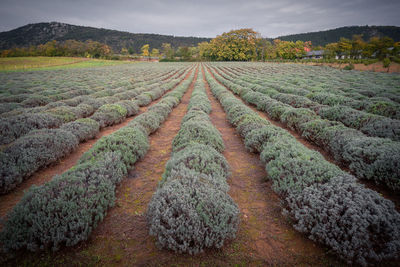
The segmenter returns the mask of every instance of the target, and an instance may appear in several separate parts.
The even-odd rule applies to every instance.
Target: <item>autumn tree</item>
[[[284,59],[294,59],[303,57],[306,53],[306,51],[311,44],[307,42],[299,41],[294,42],[290,41],[284,41],[277,39],[275,41],[274,39],[274,44],[276,52],[277,57]]]
[[[153,48],[151,51],[151,57],[159,57],[160,55],[159,49]]]
[[[396,52],[395,45],[395,44],[392,38],[386,37],[378,38],[380,37],[372,37],[366,46],[367,55],[371,57],[375,57],[382,60],[383,59],[387,57],[392,55],[394,49]],[[390,49],[393,47],[392,51]]]
[[[353,35],[351,43],[352,45],[351,53],[351,57],[356,58],[357,58],[361,55],[363,50],[365,49],[366,45],[366,44],[362,37],[362,34],[358,35]]]
[[[149,57],[150,53],[149,55],[149,48],[150,50],[149,44],[144,44],[146,45],[143,45],[141,49],[142,53],[142,56],[147,57]]]
[[[214,60],[233,61],[242,61],[255,60],[257,56],[256,44],[258,39],[260,38],[260,34],[251,29],[240,29],[238,30],[233,30],[229,32],[218,36],[210,41],[209,54],[210,58]]]
[[[128,55],[129,52],[127,48],[123,47],[121,50],[121,54],[124,55]]]
[[[209,42],[202,42],[198,44],[198,48],[199,54],[200,59],[204,59],[205,60],[210,59],[211,55],[211,46]]]

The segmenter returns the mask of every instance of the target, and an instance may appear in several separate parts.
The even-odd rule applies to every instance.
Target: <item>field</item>
[[[124,64],[128,62],[121,61],[117,61],[96,59],[65,57],[16,57],[12,58],[0,58],[0,72],[28,71],[37,70],[54,70],[59,69],[80,68],[84,68],[102,66],[106,66]]]
[[[328,67],[270,63],[144,63],[101,66],[60,59],[60,69],[51,69],[44,63],[46,70],[0,73],[0,248],[0,264],[6,266],[34,265],[49,266],[323,266],[369,265],[396,266],[400,251],[400,75],[394,74],[338,70]],[[72,65],[85,64],[79,68],[64,68]],[[37,63],[20,63],[32,66]]]

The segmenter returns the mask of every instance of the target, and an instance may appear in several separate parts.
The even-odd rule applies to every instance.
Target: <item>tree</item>
[[[210,43],[206,42],[202,42],[198,44],[199,55],[200,59],[205,59],[203,60],[210,59],[211,55],[211,47]]]
[[[325,46],[324,53],[324,57],[329,58],[335,58],[336,56],[340,51],[338,45],[338,43],[330,43]]]
[[[311,43],[300,41],[293,42],[291,41],[282,41],[278,39],[277,38],[274,42],[275,47],[277,56],[280,58],[285,59],[294,59],[303,57],[306,53],[306,51],[311,44]]]
[[[186,61],[189,61],[191,59],[191,55],[189,47],[185,46],[180,46],[177,50],[176,55],[182,59]]]
[[[255,60],[257,57],[256,43],[260,37],[260,34],[251,29],[240,29],[238,30],[233,30],[229,32],[218,36],[210,41],[210,59],[216,60],[233,61],[242,61]]]
[[[163,43],[162,46],[162,53],[165,58],[171,60],[174,58],[174,51],[171,46],[171,44],[167,43]]]
[[[367,51],[370,56],[373,56],[381,60],[391,55],[395,49],[389,50],[390,48],[396,46],[392,38],[386,37],[378,38],[380,37],[372,37],[366,47]]]
[[[260,60],[265,61],[266,56],[266,52],[267,46],[271,43],[266,40],[267,39],[262,38],[258,38],[256,41],[256,46],[257,60]]]
[[[345,55],[346,56],[350,56],[352,49],[352,41],[346,38],[341,37],[338,43],[338,48],[339,52]]]
[[[160,53],[158,49],[154,48],[153,48],[151,52],[151,57],[159,57],[160,55]]]
[[[352,44],[351,55],[354,58],[358,58],[362,53],[362,52],[365,48],[366,44],[362,37],[362,34],[358,35],[353,35],[351,43]]]
[[[128,49],[124,47],[124,48],[121,49],[121,54],[123,55],[127,55],[129,53]]]
[[[150,50],[149,44],[144,44],[146,45],[143,45],[141,49],[142,53],[143,56],[145,57],[149,57],[150,53],[149,55],[149,48]]]

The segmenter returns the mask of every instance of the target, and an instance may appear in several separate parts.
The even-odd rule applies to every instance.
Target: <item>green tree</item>
[[[167,43],[163,43],[162,46],[162,53],[165,58],[171,60],[174,58],[174,51],[171,46],[171,44]]]

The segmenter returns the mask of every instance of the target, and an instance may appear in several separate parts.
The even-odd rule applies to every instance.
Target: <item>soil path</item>
[[[148,105],[140,108],[140,112],[136,115],[126,119],[121,123],[101,129],[95,138],[79,144],[77,149],[67,156],[53,164],[40,170],[20,184],[12,191],[4,195],[0,195],[0,223],[5,221],[5,216],[20,200],[23,196],[26,190],[27,190],[33,185],[39,186],[51,180],[53,176],[62,174],[76,164],[80,157],[94,145],[101,137],[106,136],[125,126],[138,115],[146,111],[150,107],[162,99],[161,98],[152,102]],[[191,69],[184,79],[187,79],[192,71]],[[183,82],[182,80],[179,84]]]
[[[318,146],[313,144],[295,131],[289,128],[284,124],[278,121],[272,119],[264,112],[259,110],[252,104],[247,103],[241,99],[238,95],[234,94],[231,89],[227,87],[217,80],[208,67],[207,66],[207,70],[216,81],[222,86],[228,89],[237,99],[241,101],[258,114],[262,117],[266,119],[272,124],[276,126],[284,129],[290,133],[299,142],[308,148],[319,152],[326,160],[339,167],[345,172],[352,173],[350,169],[342,164],[336,161],[329,152]],[[362,180],[358,180],[358,182],[365,185],[366,187],[378,192],[388,199],[395,203],[396,208],[400,213],[400,195],[392,191],[384,186],[377,185],[372,181]],[[220,70],[213,68],[213,70],[220,74]]]

